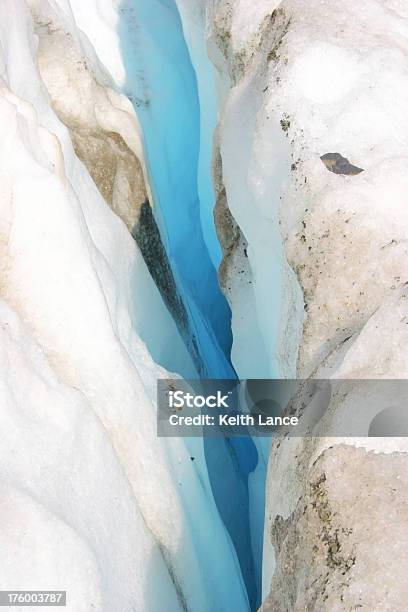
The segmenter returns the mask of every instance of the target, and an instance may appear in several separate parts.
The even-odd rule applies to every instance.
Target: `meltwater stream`
[[[202,222],[203,216],[209,219],[212,209],[204,216],[201,209],[213,206],[210,158],[206,165],[199,161],[200,142],[210,142],[209,134],[203,134],[196,76],[191,62],[175,0],[122,0],[120,33],[127,77],[126,93],[135,106],[142,125],[146,161],[154,206],[147,202],[142,211],[141,220],[134,233],[153,277],[189,351],[199,378],[237,378],[230,360],[232,340],[230,310],[218,284],[217,273],[213,263],[219,256],[215,228],[206,223],[204,240]],[[261,584],[255,570],[261,562],[255,558],[251,538],[248,479],[257,466],[258,458],[256,447],[250,438],[234,439],[206,438],[204,442],[206,462],[214,498],[221,517],[234,545],[248,595],[248,610],[256,610],[260,602]],[[237,577],[220,576],[220,580],[231,581],[232,588]],[[207,185],[203,185],[203,170],[208,167]],[[164,365],[171,370],[171,346],[168,360]],[[208,146],[207,156],[212,154]]]

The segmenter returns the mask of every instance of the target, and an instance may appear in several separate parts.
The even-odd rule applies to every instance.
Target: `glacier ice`
[[[230,4],[222,0],[209,3],[212,9],[209,20],[210,40],[221,49],[225,60],[218,60],[219,68],[233,83],[225,98],[219,133],[222,167],[228,204],[248,244],[247,288],[232,275],[230,301],[232,311],[235,348],[245,346],[248,325],[268,342],[261,347],[263,367],[280,366],[280,375],[344,378],[406,378],[405,324],[406,242],[406,115],[404,110],[407,89],[404,69],[408,13],[401,2],[328,2],[295,0]],[[349,397],[333,403],[315,433],[322,438],[278,441],[272,448],[267,479],[263,595],[271,593],[264,610],[325,606],[316,587],[308,588],[307,579],[313,584],[313,548],[299,536],[303,528],[299,513],[313,498],[310,490],[347,498],[344,489],[356,479],[367,486],[363,476],[340,477],[331,491],[320,487],[314,465],[324,463],[330,480],[340,464],[353,472],[354,445],[368,450],[358,456],[365,467],[376,461],[386,475],[391,464],[398,479],[398,452],[407,452],[405,439],[334,438],[337,423],[357,419],[363,436],[367,434],[376,406],[366,392],[366,410],[361,397]],[[341,597],[373,609],[373,589],[382,605],[374,573],[364,572],[365,560],[361,553],[347,572],[342,591],[336,588],[336,572],[329,561],[319,571],[328,573],[330,610]],[[376,511],[356,507],[354,522],[385,521],[392,507],[381,485],[373,484],[372,494],[379,501]],[[348,175],[329,173],[320,160],[328,152],[337,152],[365,171]],[[304,554],[302,567],[282,582],[282,573],[296,558],[298,549]],[[233,350],[233,361],[239,373],[245,372],[249,364]],[[242,308],[243,293],[257,306],[249,314]],[[405,592],[395,586],[389,601],[402,601]],[[389,581],[387,561],[382,560],[385,580]],[[237,178],[232,168],[241,167]],[[263,218],[262,227],[253,221]],[[277,305],[281,299],[282,319]],[[376,572],[382,563],[376,558]],[[349,536],[358,548],[361,543]],[[398,542],[398,526],[393,536]],[[326,453],[329,448],[345,446]]]
[[[262,573],[265,608],[308,605],[306,594],[319,598],[317,591],[304,589],[311,571],[328,572],[327,599],[336,606],[341,595],[354,605],[357,592],[367,608],[386,603],[378,585],[393,589],[393,575],[405,572],[403,472],[407,449],[406,439],[364,438],[370,428],[381,434],[375,397],[365,413],[357,411],[363,399],[355,393],[333,402],[315,429],[320,438],[279,441],[270,448],[269,441],[157,439],[155,417],[156,378],[170,375],[156,363],[190,377],[199,374],[256,377],[318,376],[335,378],[407,378],[406,97],[407,9],[399,0],[346,2],[311,0],[153,0],[4,0],[0,7],[0,209],[0,398],[3,439],[0,474],[0,544],[5,561],[0,570],[0,588],[36,588],[46,575],[50,588],[68,589],[70,610],[253,610]],[[143,206],[151,205],[189,320],[184,341],[130,233]],[[324,162],[334,151],[364,173],[327,172]],[[232,342],[229,310],[218,287],[216,272],[221,255],[212,220],[214,201],[219,235],[224,248],[219,277],[232,312]],[[337,425],[357,422],[362,437],[332,439]],[[328,558],[345,570],[352,587],[345,590]],[[336,509],[329,528],[324,513],[314,512],[321,501]],[[194,341],[203,362],[194,364],[186,348]],[[392,590],[394,608],[406,599],[403,590]],[[291,562],[294,569],[286,580],[281,571]],[[399,568],[388,554],[398,549]],[[213,156],[214,188],[209,179]],[[361,529],[371,533],[365,545]]]
[[[1,525],[3,559],[0,581],[2,588],[37,588],[46,575],[50,588],[69,588],[68,610],[76,610],[182,610],[187,604],[193,610],[224,608],[247,609],[247,597],[233,547],[215,507],[201,441],[161,440],[156,438],[155,380],[168,374],[153,363],[132,322],[136,289],[148,293],[156,309],[159,298],[127,227],[105,203],[84,165],[76,158],[68,131],[52,110],[49,96],[39,74],[36,56],[38,45],[35,30],[38,18],[50,19],[56,15],[69,32],[74,27],[69,2],[29,2],[5,1],[0,8],[2,87],[0,99],[1,127],[1,248],[2,258],[1,307],[1,400],[3,425],[10,433],[2,446],[1,479],[2,507],[10,518]],[[91,30],[98,21],[98,8],[90,3],[80,9]],[[103,18],[107,18],[111,6],[107,1]],[[15,541],[25,527],[27,536]]]
[[[406,364],[405,337],[406,308],[404,300],[407,278],[406,253],[406,126],[405,101],[407,89],[405,72],[407,8],[400,1],[326,2],[301,0],[238,2],[216,0],[193,3],[205,11],[208,50],[219,74],[218,88],[222,101],[217,136],[218,201],[231,212],[241,232],[224,259],[222,280],[232,311],[233,342],[232,361],[239,376],[294,376],[381,378],[405,377]],[[272,449],[267,485],[263,594],[268,595],[275,570],[277,577],[266,610],[309,605],[302,571],[297,582],[279,582],[279,578],[302,544],[290,529],[309,485],[313,485],[313,465],[333,441],[332,437],[318,440],[279,440]],[[360,402],[355,397],[331,406],[318,434],[334,435],[336,422],[362,418],[361,431],[367,434],[375,408],[358,413]],[[336,439],[335,445],[362,446],[383,455],[383,468],[393,464],[384,454],[407,450],[404,440]],[[328,173],[320,158],[337,151],[364,172]],[[363,589],[367,609],[372,608],[370,581],[374,577],[369,574],[353,588]],[[348,455],[337,450],[325,465],[330,467]],[[377,519],[391,511],[385,495]],[[363,522],[367,519],[362,509],[355,512]],[[405,593],[397,589],[394,596],[401,601]],[[361,463],[370,465],[371,457],[367,454]],[[313,554],[303,560],[306,565],[313,562]],[[348,461],[352,464],[354,450],[350,448]],[[329,580],[334,582],[334,572],[329,569]],[[317,596],[317,589],[310,589],[311,597]],[[381,496],[381,486],[374,493]]]

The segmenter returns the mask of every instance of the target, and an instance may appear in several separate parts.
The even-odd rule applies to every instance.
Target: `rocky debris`
[[[249,265],[247,261],[248,256],[247,251],[247,242],[238,224],[232,214],[229,208],[227,195],[223,180],[222,165],[222,161],[219,149],[217,149],[213,164],[214,182],[217,196],[214,211],[214,222],[218,238],[222,248],[223,255],[218,274],[220,285],[228,300],[231,296],[231,283],[235,280],[239,279],[241,281],[250,277]]]
[[[239,227],[232,215],[228,207],[226,192],[224,187],[218,196],[214,212],[214,220],[217,231],[217,234],[221,244],[223,252],[223,258],[219,270],[219,278],[221,287],[225,289],[228,283],[228,278],[231,272],[232,262],[235,253],[239,247],[243,238]]]
[[[289,116],[288,116],[285,114],[280,121],[280,124],[283,132],[284,132],[287,134],[291,126],[291,122]]]
[[[172,270],[150,203],[147,199],[142,205],[138,221],[132,229],[132,235],[138,245],[150,273],[164,301],[174,320],[199,372],[203,372],[203,365],[195,337],[191,335],[191,328],[188,313],[178,290]]]
[[[276,567],[269,596],[261,608],[262,612],[298,612],[302,611],[336,612],[353,610],[394,612],[405,609],[408,596],[408,586],[405,578],[408,570],[408,556],[404,542],[408,521],[408,482],[407,457],[404,453],[377,454],[343,444],[326,449],[310,468],[302,495],[288,518],[276,515],[270,534],[276,555]]]
[[[329,171],[338,174],[354,176],[359,174],[364,171],[364,170],[350,163],[349,160],[338,153],[327,153],[320,157],[323,163]]]
[[[279,56],[279,49],[281,46],[284,38],[288,31],[290,24],[290,19],[282,8],[278,8],[273,11],[271,15],[267,30],[272,43],[271,48],[267,55],[267,60],[268,62],[277,60]]]
[[[135,153],[139,140],[138,125],[129,101],[109,87],[101,69],[94,60],[85,54],[79,41],[57,23],[51,21],[47,23],[37,22],[37,32],[39,39],[38,59],[41,76],[50,96],[52,109],[69,130],[75,152],[84,164],[106,202],[123,221],[131,232],[138,218],[141,207],[147,197],[147,193],[141,159]]]

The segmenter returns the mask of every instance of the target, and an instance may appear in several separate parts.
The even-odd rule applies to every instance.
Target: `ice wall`
[[[214,138],[217,125],[219,105],[216,74],[207,50],[205,1],[175,0],[180,15],[184,36],[197,82],[198,97],[200,112],[200,144],[198,174],[198,189],[200,204],[200,214],[203,236],[213,263],[216,269],[219,267],[222,255],[214,224],[214,213],[215,197],[213,181],[208,177],[212,177]]]
[[[185,610],[228,609],[247,610],[247,598],[233,547],[216,510],[201,443],[185,445],[181,440],[158,440],[156,434],[155,379],[168,374],[155,365],[135,330],[133,310],[146,291],[156,308],[159,297],[128,229],[105,202],[87,170],[75,155],[69,132],[52,110],[50,97],[39,75],[37,28],[62,29],[67,35],[83,37],[86,54],[91,47],[71,15],[69,1],[5,1],[0,6],[1,124],[1,284],[0,416],[3,430],[8,432],[1,447],[1,505],[4,511],[0,531],[3,560],[0,576],[1,589],[59,588],[69,590],[67,610]],[[115,40],[114,22],[104,21],[114,5],[90,2],[77,7],[85,29],[100,31],[104,42]],[[129,122],[133,114],[119,94],[124,106],[104,108]],[[115,48],[109,48],[110,60],[116,62]],[[89,67],[98,51],[88,54]],[[228,574],[228,582],[219,579]]]
[[[75,152],[85,165],[105,201],[125,223],[131,232],[138,223],[141,209],[149,198],[149,186],[146,181],[140,127],[129,100],[113,89],[109,77],[81,31],[71,22],[69,30],[55,10],[44,5],[40,12],[35,12],[35,31],[38,38],[37,58],[40,74],[49,94],[52,108],[60,119],[68,128]],[[135,278],[133,293],[135,304],[132,314],[132,320],[138,334],[147,345],[150,353],[156,362],[173,371],[180,372],[193,378],[197,375],[193,362],[179,334],[175,323],[158,291],[157,284],[152,283],[146,271]]]
[[[285,377],[295,375],[297,352],[303,325],[303,296],[295,275],[288,264],[283,242],[280,214],[282,198],[291,174],[291,155],[289,143],[277,117],[273,117],[265,101],[270,98],[266,76],[268,68],[267,54],[275,42],[266,35],[264,20],[272,13],[274,6],[245,7],[240,4],[233,7],[223,2],[207,2],[205,8],[208,53],[218,73],[218,90],[221,104],[216,145],[215,172],[218,203],[225,199],[230,213],[239,229],[239,235],[225,252],[222,273],[222,285],[232,309],[232,324],[233,334],[232,361],[240,378]],[[231,224],[219,224],[218,230],[222,241]],[[258,45],[268,52],[253,54]],[[240,39],[246,35],[245,44]]]
[[[232,85],[224,95],[224,109],[220,122],[220,181],[219,200],[225,199],[242,232],[224,261],[223,282],[232,309],[234,339],[233,362],[239,374],[252,370],[241,348],[260,346],[260,371],[270,374],[338,378],[406,378],[407,363],[405,347],[406,325],[406,205],[406,94],[407,10],[400,1],[326,2],[301,0],[242,2],[215,0],[206,3],[210,51],[223,81]],[[359,433],[368,435],[374,412],[372,387],[368,386],[365,394],[334,397],[310,439],[278,439],[272,447],[267,484],[264,560],[264,612],[281,609],[387,608],[400,609],[407,593],[396,576],[400,570],[384,552],[398,548],[407,517],[393,513],[405,493],[397,486],[394,506],[388,487],[405,473],[407,445],[403,438],[338,438],[338,424],[361,418]],[[390,515],[396,516],[391,529],[385,528]]]

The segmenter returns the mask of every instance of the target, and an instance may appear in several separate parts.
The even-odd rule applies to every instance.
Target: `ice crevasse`
[[[184,110],[199,109],[200,138],[188,152],[177,149],[175,127],[165,125],[168,107],[148,109],[151,83],[129,59],[129,51],[148,57],[154,29],[133,37],[145,46],[129,50],[124,39],[123,20],[138,33],[141,13],[149,24],[148,5],[138,0],[3,0],[0,6],[0,420],[4,434],[0,451],[0,547],[5,561],[0,568],[1,589],[38,589],[46,576],[51,588],[69,591],[69,611],[245,611],[253,607],[247,577],[263,573],[264,612],[314,606],[329,610],[340,600],[372,610],[385,605],[378,574],[393,593],[394,609],[403,609],[407,594],[395,588],[395,576],[407,569],[406,555],[387,555],[401,539],[402,519],[387,527],[387,518],[394,509],[390,481],[399,488],[403,515],[404,489],[398,477],[406,467],[405,439],[332,438],[334,417],[347,419],[359,404],[353,396],[330,408],[332,415],[312,443],[294,439],[271,447],[256,441],[257,464],[245,482],[249,541],[240,553],[234,535],[240,524],[226,526],[202,441],[156,438],[155,381],[172,370],[194,377],[204,362],[207,373],[259,378],[301,376],[344,378],[407,378],[407,212],[406,201],[407,85],[405,70],[408,11],[399,0],[346,2],[311,0],[183,0],[159,2],[162,11],[176,6],[191,66],[180,82],[186,84],[194,68],[196,95]],[[168,257],[155,280],[131,234],[149,202]],[[173,214],[165,192],[178,187],[169,175],[153,173],[156,129],[180,180],[188,180],[191,209]],[[182,230],[196,238],[195,264],[201,266],[204,292],[184,255]],[[312,513],[316,493],[337,509],[331,529]],[[341,551],[330,565],[321,532],[332,538],[341,533]],[[372,528],[370,572],[360,528]],[[251,548],[254,565],[246,576],[242,556]],[[216,270],[231,313],[217,290]],[[214,193],[207,179],[214,170]],[[361,423],[363,437],[371,423]],[[167,48],[169,66],[175,60]],[[328,575],[323,589],[318,579]],[[363,490],[364,508],[357,500]]]

